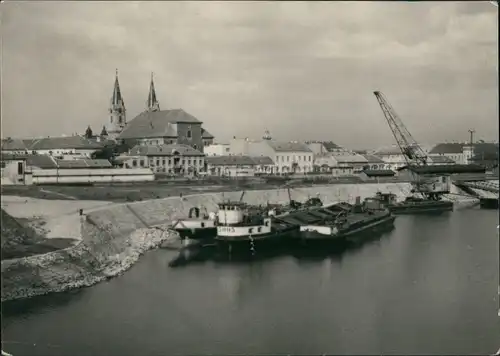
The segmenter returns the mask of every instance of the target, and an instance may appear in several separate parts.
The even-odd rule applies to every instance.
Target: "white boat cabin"
[[[217,232],[219,236],[231,237],[252,236],[256,236],[267,234],[271,232],[271,218],[265,216],[264,211],[256,209],[242,202],[224,202],[219,204],[218,219]],[[267,215],[272,215],[272,211],[269,211]]]

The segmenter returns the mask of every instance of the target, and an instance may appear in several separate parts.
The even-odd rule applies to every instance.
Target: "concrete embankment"
[[[1,268],[3,285],[1,297],[2,301],[22,298],[91,285],[110,277],[118,275],[127,269],[147,250],[156,247],[167,239],[172,238],[172,234],[160,228],[169,224],[175,219],[186,216],[190,208],[196,206],[209,211],[215,211],[219,202],[226,199],[238,200],[242,192],[227,192],[225,193],[212,193],[122,204],[107,205],[89,212],[80,219],[82,241],[77,245],[69,248],[40,255],[17,259],[2,261]],[[356,196],[363,198],[374,195],[378,191],[391,192],[402,198],[410,192],[409,183],[395,183],[393,184],[366,184],[317,186],[309,188],[299,188],[291,190],[291,198],[298,201],[304,201],[310,196],[319,196],[326,204],[338,201],[348,201],[353,202]],[[243,197],[244,201],[252,204],[283,203],[289,200],[288,192],[285,188],[278,190],[247,191]]]

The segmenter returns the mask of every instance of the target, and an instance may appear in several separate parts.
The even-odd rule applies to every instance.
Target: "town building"
[[[205,160],[207,164],[207,174],[212,175],[226,177],[246,177],[258,175],[272,174],[274,163],[271,158],[263,156],[256,157],[237,155],[227,155],[223,156],[219,155],[220,156],[207,156]]]
[[[440,143],[436,145],[430,150],[429,155],[431,157],[439,156],[448,158],[459,164],[481,163],[486,166],[498,163],[498,155],[499,147],[498,143],[488,142],[477,142],[473,144],[462,142],[461,143],[455,142],[450,143]]]
[[[405,156],[402,153],[398,145],[393,145],[388,147],[383,147],[371,152],[371,156],[372,155],[381,159],[385,164],[384,168],[396,171],[400,168],[407,165]]]
[[[117,160],[122,161],[125,167],[136,168],[150,168],[153,172],[174,175],[191,175],[195,176],[206,169],[205,164],[205,155],[201,152],[188,145],[174,144],[157,144],[153,145],[138,145],[131,149],[128,155],[117,157]]]
[[[248,156],[210,156],[206,157],[207,169],[207,174],[214,176],[229,177],[249,177],[254,176],[256,172],[256,168],[258,164],[252,158]]]
[[[69,184],[67,183],[90,184],[101,182],[107,183],[114,182],[126,182],[149,181],[154,179],[153,172],[148,169],[134,169],[126,170],[113,168],[111,164],[108,160],[95,160],[87,158],[83,158],[66,160],[57,159],[52,156],[46,155],[24,155],[2,154],[1,161],[1,185],[8,185],[54,184]]]
[[[9,138],[3,139],[1,141],[1,153],[3,154],[20,155],[27,154],[28,152],[28,148],[25,142],[21,139],[8,137]]]
[[[270,158],[274,164],[271,174],[305,174],[313,172],[314,154],[306,144],[298,142],[281,142],[268,138],[254,141],[246,138],[242,139],[233,138],[230,142],[230,151],[232,155],[242,155],[258,157],[261,156]]]
[[[85,137],[76,134],[75,136],[49,137],[33,140],[28,149],[31,154],[44,155],[48,155],[60,159],[67,159],[90,158],[92,154],[103,147],[102,143],[86,139]]]
[[[349,152],[349,151],[331,141],[305,141],[306,145],[312,150],[315,155],[320,155],[328,153],[336,153],[336,154]]]

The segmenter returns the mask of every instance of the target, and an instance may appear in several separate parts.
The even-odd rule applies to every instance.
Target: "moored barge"
[[[437,199],[426,199],[413,196],[407,197],[404,201],[398,202],[396,200],[396,195],[391,193],[385,193],[377,192],[376,198],[380,200],[383,205],[393,214],[438,214],[446,212],[453,211],[454,205],[452,201]]]
[[[254,253],[258,249],[264,249],[276,247],[289,240],[299,233],[300,225],[309,222],[318,222],[331,215],[331,212],[323,212],[324,208],[318,198],[311,198],[303,204],[292,201],[290,205],[281,207],[260,207],[250,206],[241,202],[225,202],[219,204],[218,220],[216,241],[221,251],[226,251],[232,253],[239,251]]]
[[[314,224],[302,225],[300,228],[300,236],[301,242],[307,245],[313,245],[325,243],[338,245],[348,243],[355,243],[366,239],[375,233],[392,228],[394,224],[395,216],[385,207],[381,203],[379,199],[375,198],[367,198],[362,204],[358,196],[354,205],[344,204],[336,204],[326,208],[335,214],[320,224]]]

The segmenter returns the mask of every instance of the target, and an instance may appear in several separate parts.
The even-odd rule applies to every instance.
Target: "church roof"
[[[171,124],[182,123],[202,123],[198,119],[181,109],[174,109],[170,110],[150,111],[143,112],[130,121],[119,136],[120,139],[135,138],[162,137],[177,137],[177,132],[175,126]]]

